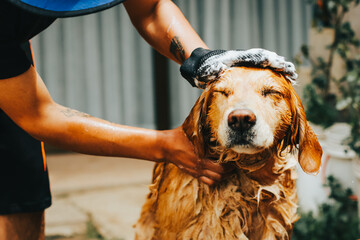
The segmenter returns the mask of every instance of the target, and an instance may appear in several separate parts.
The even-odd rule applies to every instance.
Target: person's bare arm
[[[207,48],[206,44],[201,39],[191,26],[177,6],[171,0],[127,0],[124,4],[127,11],[134,25],[142,36],[159,52],[165,56],[181,64],[184,60],[188,58],[193,50],[198,47]]]
[[[39,140],[53,144],[69,150],[87,154],[110,156],[128,157],[148,160],[157,162],[166,161],[173,163],[185,171],[196,177],[204,176],[200,179],[209,184],[213,184],[215,180],[219,180],[221,171],[223,171],[221,166],[207,162],[203,169],[199,169],[200,164],[192,145],[187,138],[181,128],[165,131],[158,131],[125,126],[108,122],[60,105],[54,102],[50,96],[42,80],[33,67],[26,72],[16,77],[4,80],[0,80],[0,108],[16,123],[28,133]]]

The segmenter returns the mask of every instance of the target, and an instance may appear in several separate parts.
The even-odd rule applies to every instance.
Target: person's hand
[[[231,67],[241,66],[267,68],[271,69],[285,76],[288,80],[292,82],[296,80],[297,76],[294,64],[285,60],[285,58],[265,49],[255,48],[247,50],[210,50],[201,48],[197,48],[192,53],[190,57],[181,65],[180,70],[183,77],[194,87],[205,88],[208,81],[215,79],[225,70]]]
[[[166,141],[164,144],[165,153],[165,157],[164,161],[169,162],[175,164],[178,168],[205,183],[209,185],[212,185],[219,181],[227,174],[232,170],[231,167],[225,164],[219,164],[214,162],[209,159],[201,159],[197,156],[195,152],[194,147],[187,137],[181,126],[177,128],[172,130],[165,131],[166,137]]]

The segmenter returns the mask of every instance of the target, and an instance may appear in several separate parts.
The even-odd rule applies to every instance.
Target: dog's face
[[[294,147],[299,143],[300,164],[306,172],[316,173],[320,166],[321,148],[313,132],[307,122],[302,105],[291,84],[282,76],[268,69],[260,69],[239,67],[227,70],[219,79],[210,83],[201,96],[193,109],[187,122],[192,121],[192,124],[199,125],[198,132],[190,134],[198,136],[193,139],[194,144],[207,145],[216,142],[216,145],[233,151],[239,154],[256,154],[270,148],[284,150],[287,146]]]
[[[269,70],[250,69],[240,68],[233,68],[226,72],[219,81],[215,82],[210,86],[209,93],[212,97],[207,116],[207,120],[212,131],[214,136],[222,147],[230,148],[237,153],[254,154],[260,152],[274,145],[275,141],[284,137],[284,133],[291,123],[289,100],[289,92],[285,85],[286,80]]]

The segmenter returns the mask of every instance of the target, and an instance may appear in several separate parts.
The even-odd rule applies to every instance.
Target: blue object
[[[13,3],[24,9],[32,12],[38,14],[53,17],[67,17],[78,16],[92,13],[100,11],[114,6],[125,1],[126,0],[7,0]]]

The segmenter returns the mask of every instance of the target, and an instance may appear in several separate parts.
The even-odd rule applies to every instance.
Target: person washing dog
[[[1,0],[0,5],[0,164],[0,239],[23,240],[44,239],[44,210],[51,205],[51,197],[43,141],[71,151],[95,155],[126,157],[141,159],[157,162],[169,162],[207,184],[211,185],[220,180],[225,171],[224,167],[207,159],[199,159],[192,145],[180,127],[172,130],[160,131],[130,127],[108,122],[60,105],[53,101],[42,79],[36,71],[31,53],[30,39],[44,30],[58,18],[78,16],[107,9],[123,2],[125,0],[50,0],[46,1],[36,0]],[[127,0],[124,5],[133,24],[144,38],[160,53],[180,64],[188,59],[182,70],[184,77],[194,86],[203,87],[207,81],[204,75],[217,75],[227,64],[230,58],[239,64],[251,65],[260,63],[252,61],[260,52],[234,51],[224,60],[224,51],[210,51],[190,25],[176,5],[169,0]],[[284,59],[276,55],[273,63],[266,58],[260,61],[279,71],[286,71]]]

